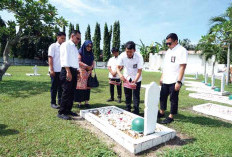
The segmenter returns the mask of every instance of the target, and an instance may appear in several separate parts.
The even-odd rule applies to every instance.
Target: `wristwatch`
[[[177,83],[182,85],[182,82],[181,81],[177,81]]]

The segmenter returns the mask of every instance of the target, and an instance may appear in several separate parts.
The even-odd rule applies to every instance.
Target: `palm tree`
[[[216,43],[214,36],[210,34],[209,34],[205,36],[202,36],[202,37],[197,46],[195,50],[196,51],[200,50],[202,51],[200,55],[203,57],[204,57],[205,61],[207,61],[212,58],[215,57],[213,61],[212,74],[213,77],[214,73],[214,69],[216,61],[219,61],[222,53],[223,51],[223,49],[220,44]],[[206,70],[206,62],[205,64],[205,72]],[[205,76],[205,73],[204,74]]]
[[[226,46],[228,50],[227,57],[227,77],[226,82],[227,86],[229,82],[230,64],[230,51],[232,39],[232,2],[231,4],[227,9],[225,13],[223,15],[214,17],[210,19],[211,27],[209,33],[215,36],[216,40],[219,40],[221,43],[222,47],[224,47]]]

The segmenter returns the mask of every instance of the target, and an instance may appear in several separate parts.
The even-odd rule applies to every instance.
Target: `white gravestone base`
[[[9,73],[6,73],[2,76],[13,76]]]
[[[191,91],[197,92],[200,93],[206,93],[216,95],[225,96],[230,94],[231,93],[226,91],[222,92],[218,92],[213,90],[214,89],[209,88],[209,89],[197,87],[193,87],[191,88],[186,88],[186,90]]]
[[[203,104],[192,107],[194,108],[192,109],[196,111],[204,114],[213,116],[221,118],[227,120],[232,121],[232,107],[223,106],[210,103],[205,103],[207,104]]]
[[[114,106],[107,106],[109,107],[104,107],[93,109],[85,110],[81,110],[80,112],[80,116],[84,118],[113,139],[118,143],[124,147],[126,149],[132,153],[136,154],[143,151],[168,141],[176,136],[176,132],[173,130],[157,123],[156,128],[153,132],[156,132],[149,135],[145,136],[142,134],[137,133],[130,129],[132,127],[127,125],[131,123],[134,118],[137,118],[141,116],[139,116],[124,110]],[[102,112],[106,114],[102,116],[101,116],[100,112]],[[110,115],[114,113],[117,115]]]
[[[197,99],[201,99],[206,100],[213,101],[226,104],[231,105],[232,105],[232,101],[231,99],[230,101],[228,96],[212,95],[214,94],[204,93],[190,93],[189,96]]]

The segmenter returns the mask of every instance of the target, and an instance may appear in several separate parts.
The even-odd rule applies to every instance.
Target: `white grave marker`
[[[36,64],[32,69],[34,70],[34,73],[26,73],[27,76],[40,76],[40,74],[38,74],[38,69],[39,69]]]
[[[207,80],[208,82],[208,74],[206,72],[205,77],[205,82],[206,86],[208,84]]]
[[[146,86],[145,99],[144,119],[144,134],[145,136],[150,134],[154,133],[156,126],[157,120],[158,106],[160,94],[160,89],[158,85],[154,82],[153,82],[148,85],[150,86]]]
[[[195,78],[197,81],[198,77],[198,72],[196,72]]]
[[[213,74],[211,78],[211,87],[212,89],[215,88],[215,75]]]
[[[224,92],[225,80],[225,75],[224,72],[221,78],[221,92]]]

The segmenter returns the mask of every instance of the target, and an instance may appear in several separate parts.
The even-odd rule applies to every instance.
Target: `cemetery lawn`
[[[98,140],[98,135],[92,133],[88,130],[76,125],[74,121],[64,121],[56,117],[58,111],[50,107],[50,79],[47,75],[48,67],[44,67],[40,66],[38,73],[42,75],[37,77],[31,76],[26,76],[25,73],[33,73],[32,66],[11,66],[7,72],[13,75],[12,77],[3,77],[3,81],[0,82],[0,156],[100,156],[118,156],[113,150],[102,141]],[[188,95],[191,91],[186,91],[184,85],[180,91],[179,104],[179,114],[175,117],[175,121],[167,126],[174,129],[178,132],[185,135],[190,138],[184,140],[181,144],[176,143],[177,147],[167,147],[161,151],[157,150],[156,155],[165,156],[232,156],[232,123],[224,121],[218,118],[203,115],[192,111],[191,107],[197,105],[209,102],[203,100],[191,98]],[[109,103],[105,102],[109,98],[108,73],[107,69],[96,69],[97,75],[100,82],[100,87],[91,90],[91,99],[90,101],[91,107],[99,107],[109,105],[114,105],[121,108],[125,108],[125,101],[120,104],[115,102]],[[143,79],[142,84],[147,84],[153,81],[159,83],[160,73],[150,72],[143,72]],[[144,102],[144,96],[145,90],[141,89],[141,94],[140,112],[143,116]],[[224,89],[232,93],[232,84]],[[77,103],[74,103],[73,111],[80,112],[77,107]],[[139,154],[143,156],[153,151],[151,150]],[[216,80],[216,85],[220,84],[219,80]],[[170,108],[170,104],[168,104],[168,112]],[[124,94],[122,100],[125,100]]]

